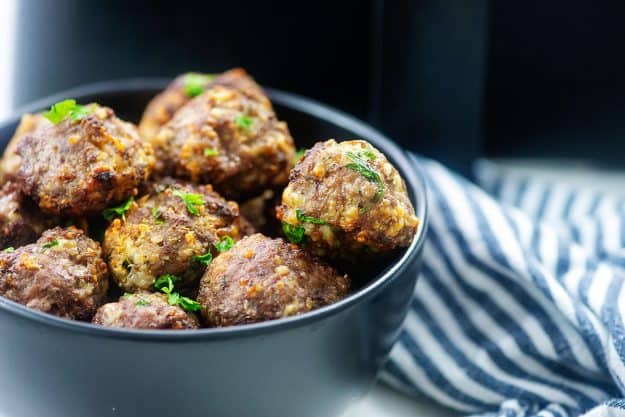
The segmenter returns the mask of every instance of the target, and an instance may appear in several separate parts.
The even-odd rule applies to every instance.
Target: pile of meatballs
[[[0,296],[59,317],[90,322],[102,326],[143,329],[189,329],[238,325],[298,315],[340,300],[350,292],[350,278],[331,265],[369,261],[411,243],[419,225],[404,182],[395,167],[373,145],[361,140],[319,142],[304,152],[297,151],[286,123],[278,119],[267,95],[243,69],[238,68],[219,74],[188,73],[178,77],[149,103],[138,126],[118,118],[112,109],[96,103],[79,104],[70,98],[55,104],[44,113],[24,115],[0,162]]]

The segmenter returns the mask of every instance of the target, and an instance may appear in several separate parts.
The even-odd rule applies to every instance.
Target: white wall
[[[13,68],[15,60],[15,42],[17,15],[18,0],[0,0],[0,121],[8,116],[12,109],[12,98],[14,89],[20,86],[14,86]]]

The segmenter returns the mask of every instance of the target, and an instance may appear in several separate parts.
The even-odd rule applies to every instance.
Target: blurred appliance
[[[36,98],[75,85],[99,80],[139,76],[171,76],[190,70],[213,72],[237,65],[246,67],[261,83],[318,99],[371,122],[405,147],[437,158],[462,173],[469,173],[472,162],[479,156],[533,156],[584,157],[603,163],[619,163],[625,128],[625,2],[608,0],[599,5],[574,1],[491,2],[487,0],[353,0],[337,1],[321,0],[308,4],[290,1],[244,2],[137,0],[82,1],[78,0],[13,0],[18,4],[12,77],[14,107]]]

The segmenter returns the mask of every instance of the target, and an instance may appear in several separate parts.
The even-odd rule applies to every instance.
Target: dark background
[[[243,2],[141,1],[21,0],[18,7],[18,21],[15,101],[17,105],[65,88],[92,81],[139,76],[172,76],[189,70],[215,72],[235,66],[244,66],[263,84],[309,96],[366,119],[406,147],[438,158],[465,173],[477,156],[583,157],[602,164],[620,164],[625,136],[625,1],[546,1],[429,0],[399,1],[381,0],[300,2],[294,1]]]

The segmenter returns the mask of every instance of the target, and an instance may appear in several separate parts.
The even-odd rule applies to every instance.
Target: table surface
[[[459,414],[444,408],[425,398],[420,398],[416,399],[403,394],[379,382],[373,387],[371,391],[365,398],[346,413],[343,417],[451,417],[458,416]]]

